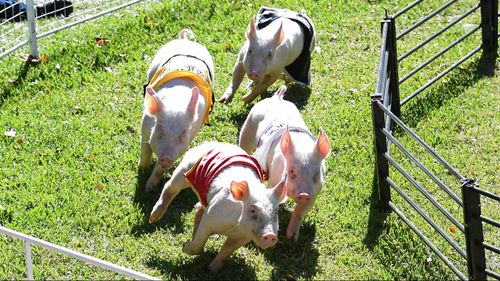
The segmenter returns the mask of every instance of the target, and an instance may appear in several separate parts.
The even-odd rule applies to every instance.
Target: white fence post
[[[36,24],[35,9],[34,5],[33,0],[28,0],[26,1],[27,7],[27,11],[26,9],[29,32],[29,38],[28,43],[29,41],[31,51],[30,53],[34,58],[38,58],[38,50],[37,41]]]
[[[31,244],[29,241],[25,240],[24,239],[25,253],[26,269],[27,275],[27,279],[30,280],[34,280],[33,274],[32,261],[31,248]]]

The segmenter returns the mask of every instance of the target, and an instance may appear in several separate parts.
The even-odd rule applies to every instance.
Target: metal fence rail
[[[396,58],[393,66],[396,72],[392,74],[391,79],[398,79],[393,82],[391,98],[394,102],[391,102],[391,111],[400,117],[400,107],[407,103],[412,99],[432,85],[480,50],[483,50],[483,54],[496,54],[498,47],[498,0],[480,0],[478,4],[457,17],[448,24],[414,46],[401,56],[397,57],[397,42],[425,23],[457,2],[457,0],[452,0],[439,7],[398,34],[396,32],[396,22],[397,18],[412,9],[425,2],[417,0],[392,16],[388,16],[382,21],[390,23],[389,28],[394,34],[388,33],[387,43],[392,45],[391,52]],[[481,44],[455,63],[428,81],[414,92],[410,94],[400,103],[399,91],[400,85],[416,74],[423,70],[434,61],[450,51],[460,43],[479,31],[477,30],[481,30],[482,36],[482,40]],[[434,54],[429,58],[416,67],[412,69],[400,79],[397,71],[399,63],[406,59],[418,50],[424,47],[429,43],[440,36],[466,18],[479,10],[481,13],[481,23],[450,44]]]
[[[31,245],[38,245],[45,248],[80,260],[92,264],[102,267],[102,268],[116,272],[137,280],[161,280],[159,279],[109,262],[75,251],[40,239],[0,226],[0,233],[18,239],[23,240],[24,243],[27,279],[32,280],[34,279],[33,270],[31,250]]]
[[[496,57],[498,46],[498,0],[481,0],[479,4],[456,18],[450,23],[421,42],[400,57],[397,56],[397,40],[409,34],[419,26],[457,1],[449,1],[427,16],[423,18],[398,35],[396,35],[396,18],[422,3],[422,0],[417,0],[392,16],[386,16],[381,22],[382,40],[375,92],[372,96],[371,106],[374,137],[374,150],[376,158],[376,172],[379,196],[380,207],[394,211],[432,250],[461,280],[483,280],[490,277],[500,280],[500,274],[487,268],[485,251],[500,255],[500,248],[484,241],[483,223],[500,229],[500,222],[481,214],[481,196],[500,203],[500,196],[479,188],[473,179],[466,178],[428,145],[399,118],[401,106],[426,89],[479,51],[486,55]],[[482,30],[482,44],[471,51],[463,57],[454,62],[447,68],[400,102],[399,97],[399,85],[423,69],[433,61],[479,30]],[[481,24],[460,37],[412,70],[400,80],[398,77],[398,63],[439,36],[465,18],[481,8]],[[453,224],[463,233],[466,242],[465,250],[440,228],[420,206],[391,179],[389,172],[390,165],[398,172]],[[391,190],[395,190],[400,197],[415,211],[461,256],[467,260],[467,274],[460,271],[418,228],[395,204],[391,199]],[[463,209],[463,224],[441,205],[433,197],[392,155],[391,146],[396,146],[411,163],[416,166]],[[462,193],[460,198],[404,146],[393,133],[394,126],[398,126],[399,132],[413,140],[456,178],[462,182],[460,186]]]
[[[143,1],[144,0],[85,0],[57,1],[59,5],[53,5],[54,0],[26,0],[26,5],[22,12],[14,13],[7,13],[7,11],[13,7],[8,7],[0,11],[0,15],[11,15],[11,17],[5,18],[0,18],[0,59],[26,46],[30,46],[30,53],[32,57],[38,57],[38,40],[45,37],[60,31],[109,14],[121,9]]]

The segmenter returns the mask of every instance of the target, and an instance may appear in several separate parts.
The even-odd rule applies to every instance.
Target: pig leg
[[[218,254],[210,264],[209,269],[212,273],[216,273],[218,271],[222,268],[224,260],[228,258],[235,250],[246,244],[251,241],[247,237],[241,236],[229,236],[224,243],[220,250]]]
[[[195,211],[194,226],[192,235],[192,239],[194,239],[196,232],[201,221],[201,219],[204,213],[205,209],[201,203],[199,201],[195,206]]]
[[[245,74],[245,70],[243,65],[242,60],[238,59],[233,69],[233,77],[231,82],[227,88],[223,95],[219,100],[219,102],[226,104],[230,103],[231,102],[233,98],[235,93],[240,85],[243,79]]]
[[[307,204],[297,204],[292,214],[289,224],[287,228],[287,236],[288,240],[293,238],[295,242],[298,240],[299,231],[300,229],[300,225],[302,220],[310,209],[312,208],[313,204],[313,202],[311,202]]]
[[[174,170],[173,174],[169,181],[166,183],[158,200],[153,208],[149,218],[149,222],[153,223],[159,220],[163,216],[171,202],[177,195],[181,190],[189,186],[189,184],[185,178],[184,173],[189,170],[192,165],[185,165],[191,163],[185,163],[181,162],[178,167]]]
[[[208,239],[212,233],[210,229],[210,224],[207,220],[207,215],[202,215],[200,222],[193,239],[191,241],[187,241],[182,248],[182,252],[191,255],[195,255],[201,253]]]
[[[152,152],[151,148],[149,144],[142,141],[141,142],[141,155],[139,165],[142,170],[147,170],[147,169],[151,163],[152,156]]]
[[[281,71],[277,71],[275,72],[267,75],[258,83],[255,86],[251,91],[244,96],[243,95],[243,100],[246,104],[254,100],[260,93],[265,91],[271,85],[281,76],[282,72]]]
[[[145,170],[148,169],[150,164],[151,164],[152,150],[149,143],[148,144],[150,137],[152,128],[155,124],[155,120],[152,118],[145,115],[144,114],[141,126],[142,130],[141,139],[141,153],[140,160],[139,164],[141,169]]]
[[[253,120],[251,120],[252,116],[253,115],[250,115],[245,122],[242,127],[239,138],[239,146],[249,154],[251,154],[256,148],[257,141],[256,139],[258,123]]]
[[[156,163],[154,169],[147,182],[145,188],[146,192],[150,192],[151,191],[158,185],[162,178],[166,170],[162,168],[159,164],[160,163]]]

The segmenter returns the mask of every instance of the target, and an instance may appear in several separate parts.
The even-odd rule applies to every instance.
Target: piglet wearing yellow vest
[[[170,168],[177,158],[182,156],[200,129],[201,125],[209,123],[209,114],[212,110],[213,98],[214,67],[212,58],[206,47],[188,39],[187,35],[193,39],[193,32],[184,28],[179,34],[179,38],[171,41],[161,47],[153,59],[147,73],[148,83],[145,87],[144,100],[144,113],[142,121],[142,128],[140,168],[146,170],[151,164],[153,150],[158,158],[154,169],[146,184],[146,191],[150,191],[159,184],[165,171]]]

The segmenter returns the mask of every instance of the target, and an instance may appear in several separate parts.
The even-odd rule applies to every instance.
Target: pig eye
[[[183,141],[185,137],[186,133],[186,130],[183,130],[179,135],[177,139],[179,143],[183,143]]]
[[[267,58],[271,58],[272,56],[272,51],[269,51],[267,55]]]
[[[251,55],[253,51],[251,50],[253,49],[248,49],[248,53],[247,51],[248,55]]]
[[[316,183],[319,181],[319,173],[315,173],[313,176],[313,182]]]
[[[254,220],[256,220],[258,218],[257,211],[255,207],[252,207],[250,210],[250,218]]]

